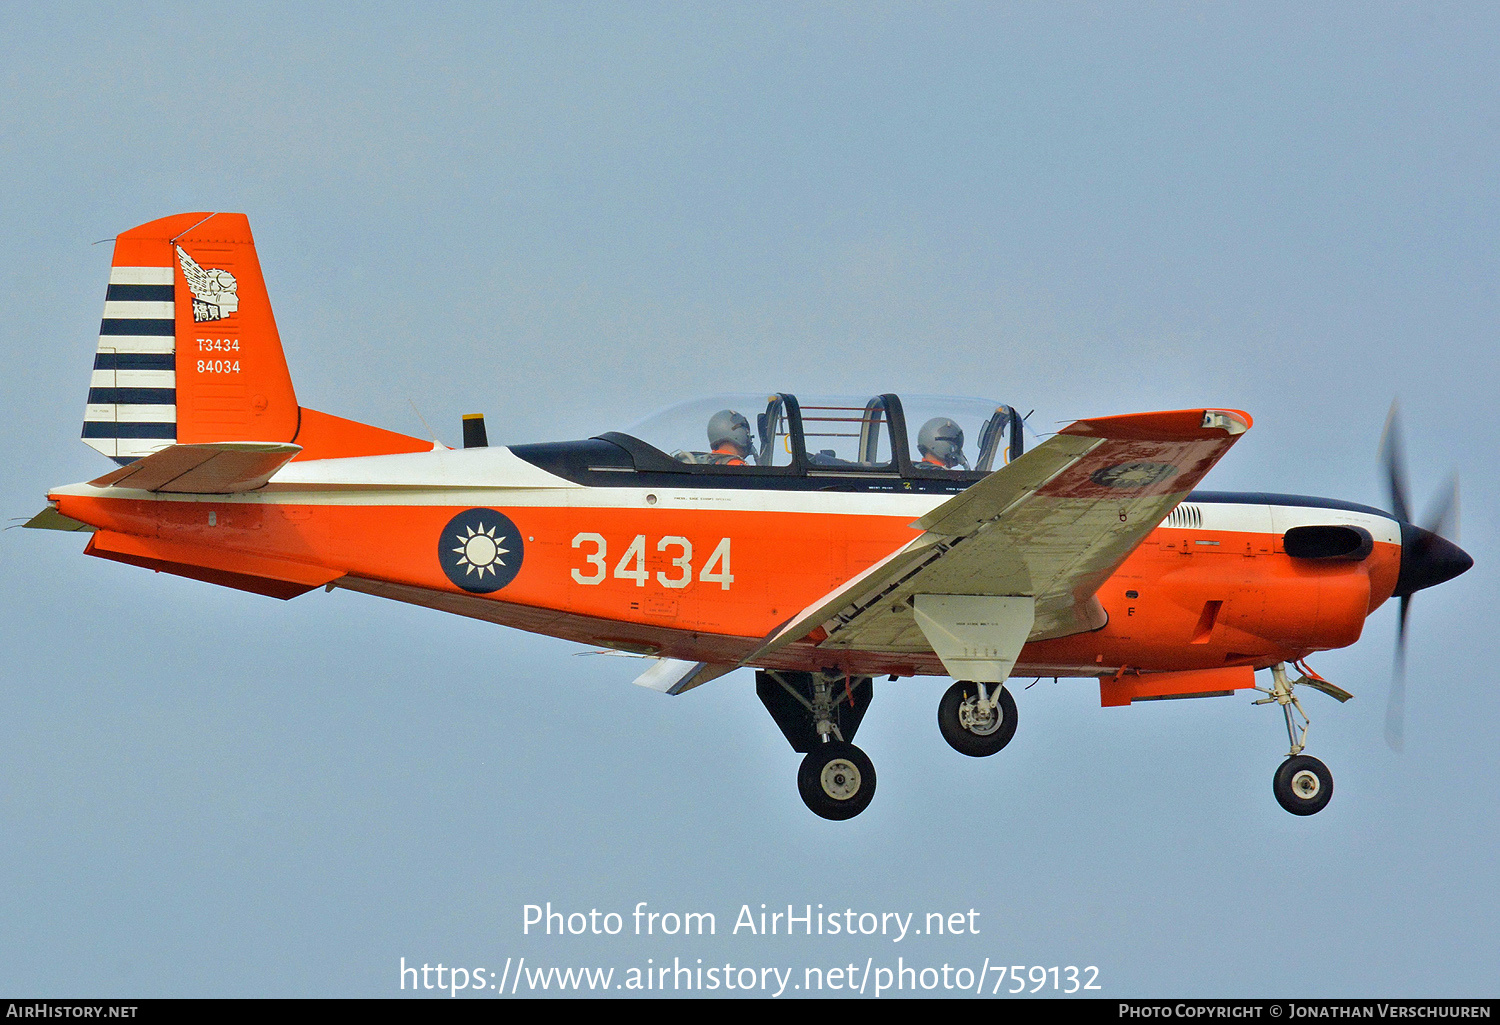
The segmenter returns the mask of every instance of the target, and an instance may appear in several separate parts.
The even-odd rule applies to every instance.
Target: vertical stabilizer
[[[301,459],[428,451],[433,443],[298,407],[247,217],[238,213],[195,212],[175,215],[141,225],[117,237],[85,415],[83,441],[123,465],[172,445],[230,442],[296,443],[302,447]]]
[[[82,433],[87,444],[123,464],[173,444],[224,441],[291,441],[298,429],[298,407],[246,217],[242,214],[197,212],[177,215],[141,225],[117,237]]]

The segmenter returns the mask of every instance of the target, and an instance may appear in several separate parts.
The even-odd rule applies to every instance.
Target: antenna
[[[408,400],[414,412],[427,429],[429,433],[436,442],[437,434],[432,428],[422,415],[416,406],[414,400],[409,396]]]

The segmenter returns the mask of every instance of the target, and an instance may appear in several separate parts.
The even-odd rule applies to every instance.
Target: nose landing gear
[[[1294,692],[1295,687],[1305,684],[1342,702],[1351,699],[1351,694],[1304,669],[1304,675],[1295,681],[1288,681],[1285,662],[1272,667],[1273,684],[1270,689],[1254,688],[1269,696],[1252,702],[1257,705],[1276,703],[1282,706],[1291,747],[1288,756],[1275,773],[1272,787],[1278,803],[1290,813],[1303,816],[1315,814],[1327,806],[1333,794],[1333,778],[1326,765],[1317,758],[1303,755],[1310,720]],[[1293,708],[1303,721],[1299,727],[1293,716]]]
[[[1312,815],[1323,809],[1331,798],[1333,790],[1332,776],[1325,764],[1311,756],[1300,755],[1287,758],[1278,769],[1274,778],[1274,791],[1277,800],[1286,811],[1297,815]]]

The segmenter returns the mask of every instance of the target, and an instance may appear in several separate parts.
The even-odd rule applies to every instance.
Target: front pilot
[[[918,449],[922,457],[919,466],[947,469],[969,469],[962,451],[964,442],[963,432],[956,422],[946,417],[936,417],[927,421],[920,430],[918,437]]]

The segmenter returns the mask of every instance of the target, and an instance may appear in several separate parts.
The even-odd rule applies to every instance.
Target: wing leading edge
[[[924,534],[811,606],[766,639],[742,664],[754,664],[768,653],[803,640],[825,651],[936,652],[955,678],[1004,681],[1026,641],[1048,639],[1101,628],[1108,620],[1094,593],[1253,423],[1249,415],[1240,411],[1203,409],[1126,415],[1079,421],[916,521]]]

